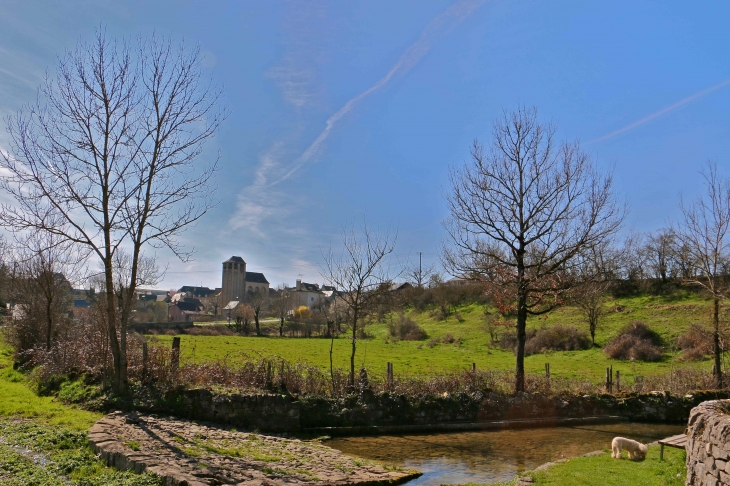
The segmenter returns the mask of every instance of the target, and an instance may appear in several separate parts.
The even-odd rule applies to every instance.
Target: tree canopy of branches
[[[391,281],[387,257],[394,252],[397,237],[388,233],[380,234],[373,232],[365,222],[359,235],[354,226],[348,231],[343,231],[342,239],[343,247],[342,252],[337,256],[331,249],[325,257],[325,263],[321,273],[327,284],[336,288],[339,293],[338,299],[349,309],[347,313],[352,334],[352,344],[350,360],[350,373],[348,379],[349,386],[355,386],[355,358],[357,341],[361,323],[372,309],[371,304],[377,300],[381,292],[389,290],[389,286],[384,284]]]
[[[714,370],[717,388],[723,388],[723,375],[721,365],[720,324],[720,303],[727,295],[729,289],[730,253],[730,180],[717,174],[717,165],[709,162],[702,174],[705,180],[706,191],[704,197],[700,197],[692,203],[681,202],[682,217],[678,225],[677,236],[683,247],[688,253],[690,269],[686,282],[702,287],[709,293],[713,301],[712,323],[714,328],[713,341],[715,363]]]
[[[36,233],[15,245],[13,270],[10,276],[12,302],[18,306],[20,318],[11,320],[9,325],[12,342],[19,354],[41,344],[48,351],[61,331],[70,323],[69,312],[72,306],[72,287],[69,279],[78,278],[79,258],[68,242],[58,242],[55,236],[43,233]]]
[[[253,311],[256,333],[256,335],[261,335],[260,324],[260,320],[262,313],[268,309],[269,303],[269,297],[268,290],[257,290],[255,291],[249,291],[247,295],[247,299],[250,306]]]
[[[615,203],[612,187],[612,178],[598,173],[576,143],[555,144],[553,126],[538,123],[536,110],[522,108],[512,113],[504,112],[494,125],[492,145],[487,150],[476,141],[471,150],[471,162],[460,169],[453,169],[450,175],[451,190],[447,200],[451,216],[445,225],[449,235],[444,250],[444,263],[455,274],[464,274],[486,281],[494,293],[509,297],[517,317],[516,391],[524,391],[524,351],[527,316],[547,312],[560,302],[561,295],[574,284],[570,277],[573,259],[585,249],[599,245],[617,231],[623,219],[624,209]]]
[[[625,262],[624,253],[614,245],[612,241],[605,241],[600,245],[586,248],[575,257],[572,265],[573,285],[569,296],[571,302],[577,306],[588,323],[592,344],[595,345],[595,335],[600,320],[606,312],[604,304],[607,298],[607,293],[612,284],[620,275]]]
[[[291,310],[292,304],[292,297],[285,284],[280,284],[277,288],[273,303],[276,314],[280,321],[279,330],[279,337],[283,336],[284,325],[287,314]]]
[[[59,59],[55,76],[49,75],[40,89],[37,103],[26,107],[7,119],[11,142],[10,153],[0,155],[0,185],[15,201],[0,208],[0,224],[18,231],[41,231],[77,245],[81,251],[94,256],[103,268],[107,324],[113,363],[113,386],[118,391],[125,391],[127,379],[126,337],[138,275],[142,248],[148,245],[167,248],[183,259],[187,257],[176,238],[185,228],[199,220],[213,204],[211,180],[218,161],[207,164],[199,161],[205,141],[214,136],[226,114],[216,107],[221,92],[202,79],[199,50],[173,46],[172,41],[154,36],[140,41],[136,48],[108,39],[102,29],[92,43],[82,43]],[[128,251],[129,263],[121,308],[115,298],[115,258],[122,247]]]

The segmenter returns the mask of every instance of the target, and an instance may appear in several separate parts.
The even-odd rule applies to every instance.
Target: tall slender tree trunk
[[[517,262],[517,343],[516,369],[515,382],[515,392],[525,392],[525,377],[524,362],[526,334],[527,308],[527,291],[525,279],[524,256],[524,250],[522,247],[516,258]]]
[[[723,387],[723,378],[721,364],[720,334],[719,323],[719,299],[716,295],[713,300],[713,306],[714,340],[715,368],[715,375],[716,385],[719,390]]]
[[[47,321],[46,338],[46,350],[50,350],[51,346],[53,322],[52,311],[52,299],[47,297],[46,302]]]
[[[334,333],[332,333],[329,354],[330,366],[330,370],[332,385],[333,395],[335,391],[335,383],[333,367],[333,355],[334,337]]]
[[[355,356],[356,352],[357,330],[357,324],[358,314],[357,309],[355,309],[353,315],[352,348],[350,360],[350,372],[348,380],[348,385],[353,388],[355,384]]]
[[[115,296],[113,286],[113,281],[111,269],[111,257],[108,255],[109,261],[105,277],[106,293],[106,304],[107,326],[109,337],[109,342],[113,360],[113,381],[112,385],[115,391],[119,392],[123,392],[123,385],[124,381],[122,377],[122,364],[120,350],[120,342],[117,334],[116,315],[114,302]]]
[[[515,392],[525,392],[525,373],[524,364],[525,350],[526,332],[527,310],[527,293],[522,287],[518,292],[517,315],[517,348],[516,365],[515,388]]]

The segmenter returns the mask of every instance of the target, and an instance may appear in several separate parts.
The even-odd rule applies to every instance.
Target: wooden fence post
[[[620,391],[620,372],[618,369],[616,372],[616,392],[619,393]]]
[[[172,370],[176,372],[179,367],[180,352],[181,338],[179,337],[174,337],[172,343],[171,362],[171,366]]]
[[[393,373],[393,363],[391,362],[387,362],[386,375],[386,380],[388,384],[392,384],[394,380]]]
[[[473,362],[472,365],[472,373],[476,373],[476,363]]]

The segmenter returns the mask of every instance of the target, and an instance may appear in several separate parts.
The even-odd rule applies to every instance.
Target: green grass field
[[[0,342],[0,485],[68,484],[149,486],[161,484],[157,478],[109,469],[95,457],[86,440],[87,428],[99,418],[99,414],[64,405],[54,398],[37,396],[29,385],[25,375],[12,369],[12,351]],[[426,329],[431,338],[439,338],[448,333],[460,339],[461,344],[440,344],[430,347],[424,342],[388,342],[386,324],[373,324],[368,330],[375,338],[359,342],[358,364],[365,363],[371,370],[385,369],[385,361],[394,361],[397,373],[426,374],[471,367],[472,362],[485,369],[513,369],[514,357],[511,353],[491,348],[484,326],[483,309],[475,304],[459,309],[462,319],[437,320],[425,313],[410,315]],[[684,453],[670,448],[665,451],[665,462],[659,463],[656,448],[652,448],[648,458],[641,462],[611,460],[609,452],[598,456],[576,458],[538,472],[528,473],[538,485],[616,485],[681,485],[684,481]],[[611,301],[610,306],[615,310],[607,315],[597,335],[597,343],[602,346],[615,335],[621,327],[633,320],[643,320],[661,334],[668,345],[694,322],[708,322],[708,303],[694,296],[680,299],[645,297]],[[197,361],[220,358],[240,353],[276,355],[326,368],[328,364],[329,341],[321,338],[264,338],[229,336],[185,336],[182,341],[184,358]],[[531,356],[526,361],[528,371],[541,372],[545,362],[550,362],[552,374],[600,380],[608,363],[628,374],[650,374],[669,370],[671,366],[680,364],[676,352],[668,352],[663,362],[634,364],[607,360],[599,348],[592,350]],[[577,311],[569,307],[552,312],[546,319],[534,319],[528,325],[536,328],[558,324],[585,327]],[[344,368],[348,364],[349,342],[345,337],[335,340],[335,365]],[[688,366],[710,366],[709,360]],[[171,341],[171,336],[159,336],[163,342]]]
[[[663,461],[659,461],[659,446],[651,446],[646,459],[642,461],[618,460],[612,458],[609,450],[600,455],[575,458],[552,466],[542,471],[533,472],[526,474],[533,479],[535,486],[578,486],[589,485],[616,486],[680,486],[684,484],[686,476],[685,451],[666,447]],[[514,484],[516,480],[502,485],[505,486]]]
[[[96,456],[88,444],[87,433],[90,426],[100,418],[101,414],[86,411],[65,405],[50,397],[40,397],[30,388],[24,375],[12,369],[12,350],[0,341],[0,484],[9,486],[64,485],[102,486],[107,485],[130,486],[159,486],[163,483],[157,478],[148,474],[139,475],[106,467]]]
[[[610,300],[606,306],[612,310],[604,317],[596,335],[597,348],[583,351],[547,353],[526,357],[527,372],[542,373],[546,362],[550,363],[552,375],[600,381],[605,374],[606,367],[611,365],[625,376],[664,373],[677,366],[705,367],[709,370],[713,364],[708,360],[690,364],[679,361],[679,354],[671,349],[677,338],[693,323],[708,323],[710,304],[691,293],[680,298],[656,297],[639,297]],[[367,332],[373,335],[373,339],[359,340],[356,358],[357,366],[363,365],[375,373],[384,373],[387,361],[394,362],[395,373],[415,375],[431,374],[470,368],[473,362],[481,369],[514,370],[515,357],[511,352],[493,348],[486,331],[483,306],[473,304],[459,308],[461,323],[453,316],[444,321],[435,319],[428,312],[408,314],[428,332],[430,338],[439,338],[447,334],[459,338],[460,344],[440,344],[430,347],[427,341],[414,342],[402,341],[393,343],[387,338],[388,332],[385,323],[368,325]],[[297,338],[183,335],[182,340],[182,358],[197,361],[214,360],[243,353],[280,356],[291,361],[299,361],[323,368],[329,368],[329,340],[321,338]],[[618,333],[623,326],[634,320],[644,321],[663,336],[667,350],[664,360],[654,363],[627,362],[608,359],[600,348]],[[528,321],[528,327],[537,328],[559,324],[588,329],[576,307],[563,307],[545,316]],[[349,369],[350,340],[344,335],[334,342],[334,366]],[[173,336],[157,336],[164,343],[169,343]]]

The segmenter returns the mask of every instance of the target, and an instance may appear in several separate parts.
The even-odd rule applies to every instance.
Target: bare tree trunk
[[[50,350],[51,348],[52,335],[53,321],[53,313],[52,298],[47,297],[46,302],[47,324],[46,341],[46,350]]]
[[[106,310],[107,328],[109,336],[109,341],[113,362],[113,388],[119,392],[123,392],[126,381],[126,376],[122,377],[122,361],[120,349],[120,342],[117,333],[115,305],[115,297],[113,277],[111,271],[106,271],[105,280],[106,290]],[[111,256],[107,256],[109,263],[105,262],[105,267],[111,268]]]
[[[335,381],[333,367],[333,355],[334,337],[334,333],[332,333],[329,354],[330,367],[330,371],[332,386],[333,394],[335,391]]]
[[[350,360],[350,371],[348,379],[348,384],[350,387],[354,387],[355,381],[355,356],[356,352],[357,332],[357,311],[356,309],[353,320],[352,339],[352,348]]]
[[[713,311],[714,333],[713,339],[714,341],[715,367],[715,377],[717,389],[722,389],[723,385],[723,377],[721,363],[720,335],[719,322],[719,299],[716,295],[713,300]]]
[[[517,314],[517,340],[515,390],[517,392],[525,392],[525,372],[524,365],[525,349],[526,333],[527,311],[527,294],[523,287],[518,291]]]

